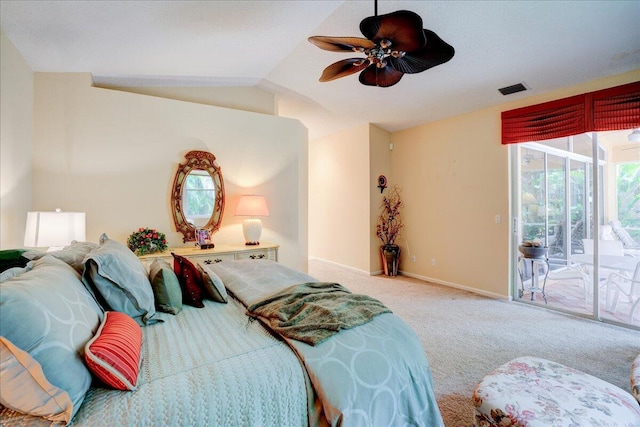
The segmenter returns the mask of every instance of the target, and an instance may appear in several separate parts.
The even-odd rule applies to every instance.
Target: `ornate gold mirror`
[[[213,154],[203,151],[191,151],[185,154],[185,161],[179,164],[176,172],[171,195],[171,205],[174,222],[177,231],[183,234],[183,242],[196,241],[195,232],[197,228],[204,228],[212,234],[219,229],[222,220],[225,199],[223,179],[220,168],[215,162],[216,158]]]

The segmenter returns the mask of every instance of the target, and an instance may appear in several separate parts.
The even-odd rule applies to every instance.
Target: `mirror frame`
[[[213,211],[207,223],[203,228],[207,229],[212,234],[219,229],[221,224],[224,210],[225,199],[224,184],[221,169],[215,162],[216,158],[213,154],[205,151],[190,151],[185,154],[185,159],[184,163],[179,163],[176,171],[171,194],[171,208],[176,231],[183,233],[183,243],[191,241],[195,241],[195,232],[196,228],[187,221],[184,214],[182,194],[186,178],[191,171],[196,170],[203,170],[209,173],[213,181],[216,190]]]

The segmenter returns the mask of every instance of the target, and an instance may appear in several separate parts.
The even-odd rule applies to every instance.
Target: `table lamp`
[[[48,251],[59,250],[68,245],[73,241],[86,241],[85,220],[85,212],[62,212],[59,208],[53,212],[28,212],[25,231],[24,245],[27,247],[49,247]]]
[[[253,218],[246,218],[243,223],[243,229],[246,245],[258,245],[262,230],[262,226],[261,219],[253,217],[260,216],[269,216],[269,211],[264,196],[254,195],[244,195],[240,197],[235,213],[235,216],[249,216]]]

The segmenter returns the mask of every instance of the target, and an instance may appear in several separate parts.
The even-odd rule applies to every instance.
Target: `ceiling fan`
[[[326,82],[350,75],[360,71],[359,80],[363,85],[385,87],[397,84],[404,74],[418,73],[449,61],[454,55],[455,51],[453,47],[445,42],[434,32],[423,28],[422,18],[414,12],[402,10],[378,16],[377,9],[377,0],[375,0],[374,15],[363,19],[360,24],[360,30],[366,38],[356,37],[340,37],[312,36],[307,40],[323,50],[363,53],[366,57],[345,59],[334,63],[324,69],[319,81]]]

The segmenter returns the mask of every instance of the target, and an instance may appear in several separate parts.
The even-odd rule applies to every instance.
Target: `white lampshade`
[[[269,216],[269,211],[267,206],[265,197],[257,195],[244,195],[240,197],[235,213],[236,216],[249,216],[253,217],[258,216]],[[250,218],[243,221],[243,229],[246,245],[258,245],[262,230],[262,224],[260,218]]]
[[[57,210],[53,212],[28,212],[25,232],[24,245],[27,247],[49,247],[49,250],[62,247],[69,245],[73,241],[83,241],[86,239],[85,212],[63,212]]]

